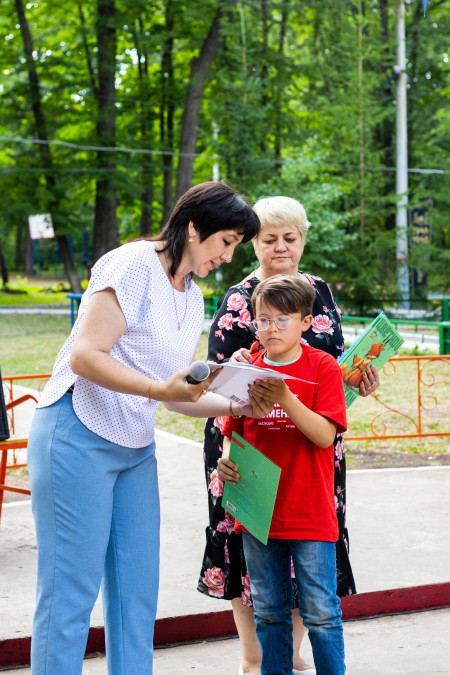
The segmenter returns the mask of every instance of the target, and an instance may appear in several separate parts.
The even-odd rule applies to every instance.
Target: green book
[[[267,543],[281,472],[281,468],[274,463],[238,434],[233,432],[231,441],[230,456],[231,461],[238,467],[240,479],[235,486],[224,482],[222,501],[223,507],[234,517],[256,538],[264,544]]]
[[[338,360],[343,376],[346,405],[347,409],[359,395],[359,388],[362,375],[369,365],[374,365],[378,371],[386,364],[389,359],[395,355],[404,341],[384,312],[381,312],[363,332],[351,346]]]

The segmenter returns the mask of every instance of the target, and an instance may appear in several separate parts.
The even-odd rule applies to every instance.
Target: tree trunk
[[[392,56],[390,52],[389,37],[389,4],[388,0],[379,0],[380,24],[381,50],[381,62],[377,63],[377,67],[383,75],[379,80],[377,97],[387,108],[393,96],[391,80],[392,80]],[[393,138],[395,123],[390,115],[381,119],[374,129],[373,135],[374,147],[380,148],[382,159],[384,181],[383,194],[387,197],[395,187],[395,174],[389,170],[393,165]],[[386,215],[385,224],[386,229],[391,230],[395,227],[395,212]]]
[[[161,147],[169,153],[173,153],[174,119],[174,101],[173,103],[174,89],[173,48],[174,14],[171,0],[168,0],[166,8],[165,24],[166,36],[164,43],[161,64],[161,84],[162,98],[160,120]],[[162,228],[169,218],[172,210],[173,186],[173,155],[167,154],[162,157],[163,165],[163,211],[161,223]]]
[[[153,188],[153,184],[147,186],[141,194],[141,202],[142,206],[140,222],[140,232],[141,236],[152,235],[153,227],[153,211],[152,207],[154,191]],[[149,180],[148,173],[144,173],[144,179],[148,182]],[[151,176],[150,179],[153,183]]]
[[[420,26],[422,19],[423,4],[421,0],[416,0],[412,22],[409,28],[409,33],[410,37],[409,41],[410,45],[409,52],[409,61],[411,65],[411,69],[408,78],[409,82],[408,101],[408,116],[411,121],[415,102],[416,82],[418,66],[419,50]],[[413,139],[414,129],[412,124],[408,124],[408,157],[413,157],[412,150],[414,146]]]
[[[143,145],[146,145],[146,140],[153,125],[153,110],[149,104],[150,96],[148,82],[148,54],[145,45],[145,32],[142,19],[140,19],[136,22],[136,26],[132,31],[134,38],[137,54],[140,106],[140,117],[141,133]],[[141,176],[141,183],[143,187],[141,194],[141,207],[140,230],[141,236],[151,235],[153,228],[153,197],[154,193],[153,184],[153,161],[149,154],[143,154],[141,167],[142,171]]]
[[[33,274],[32,261],[32,242],[30,234],[29,225],[27,220],[25,226],[25,270],[26,274],[31,275]],[[72,292],[78,292],[77,290]],[[81,293],[81,287],[80,290]]]
[[[25,223],[19,222],[16,229],[15,246],[15,269],[19,271],[24,268],[24,257],[25,227],[28,227],[28,223],[26,221]]]
[[[262,63],[261,72],[261,109],[266,111],[269,97],[268,94],[268,65],[269,51],[268,36],[269,32],[268,19],[268,12],[266,0],[261,0],[262,35],[262,52],[260,56],[260,59]],[[267,151],[267,146],[265,137],[261,133],[260,150],[263,156]]]
[[[81,1],[78,4],[78,12],[80,20],[81,26],[81,31],[82,42],[85,50],[91,90],[91,94],[95,97],[97,93],[97,89],[95,77],[95,72],[92,60],[91,50],[89,44],[87,36],[85,17],[84,12],[82,8]]]
[[[98,108],[97,121],[97,142],[99,146],[111,147],[115,145],[115,86],[116,34],[115,21],[116,17],[115,0],[97,0],[97,28],[98,90],[97,104]],[[112,152],[99,151],[97,155],[97,165],[100,170],[100,177],[97,179],[93,236],[93,262],[109,251],[116,247],[118,243],[118,235],[116,209],[117,204],[114,175],[113,171],[116,167],[116,160]]]
[[[8,286],[7,285],[9,281],[8,269],[6,260],[2,247],[2,246],[0,241],[0,273],[2,281],[4,286]]]
[[[281,144],[282,122],[281,104],[282,96],[282,86],[280,83],[280,78],[279,76],[275,91],[275,138],[274,142],[275,168],[278,172],[281,167],[280,159],[281,155]],[[285,4],[282,9],[278,49],[279,61],[281,67],[282,57],[283,59],[288,13],[289,9],[288,4]]]
[[[43,143],[39,144],[39,150],[43,166],[46,171],[44,175],[47,187],[51,196],[49,207],[54,229],[60,246],[61,256],[72,291],[76,293],[81,293],[81,283],[68,244],[67,236],[60,233],[63,226],[58,189],[55,177],[52,171],[52,158],[46,128],[46,124],[42,106],[40,91],[39,80],[33,57],[33,48],[31,36],[22,0],[15,0],[15,5],[24,44],[24,49],[26,57],[31,99],[31,105],[34,118],[37,136]]]
[[[180,144],[180,154],[177,171],[176,192],[177,199],[191,187],[193,178],[193,167],[198,131],[199,116],[205,82],[219,45],[219,38],[220,22],[222,14],[220,7],[216,12],[211,27],[203,45],[199,56],[192,58],[189,83],[184,110]]]
[[[386,46],[388,45],[389,34],[388,11],[388,0],[379,0],[380,22],[380,26],[383,45]]]

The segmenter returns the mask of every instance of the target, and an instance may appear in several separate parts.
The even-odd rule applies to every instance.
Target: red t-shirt
[[[226,417],[221,432],[231,438],[232,431],[236,431],[282,469],[269,536],[275,539],[302,539],[324,541],[336,541],[338,537],[338,528],[335,510],[334,483],[334,457],[333,444],[326,448],[318,447],[298,429],[280,406],[276,404],[274,408],[263,420],[244,417],[237,419]],[[338,434],[346,431],[346,409],[341,369],[335,359],[323,351],[304,345],[302,355],[295,363],[284,366],[268,366],[263,360],[263,351],[253,356],[253,363],[258,367],[275,369],[310,382],[287,379],[286,383],[299,400],[316,413],[336,423]],[[243,531],[242,525],[236,521],[236,531]]]

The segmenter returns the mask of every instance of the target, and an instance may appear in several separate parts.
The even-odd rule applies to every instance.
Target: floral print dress
[[[251,605],[250,583],[246,567],[241,534],[234,533],[234,518],[222,508],[223,483],[218,475],[217,466],[222,453],[223,437],[221,433],[221,418],[209,418],[205,426],[204,443],[205,477],[208,491],[209,525],[206,529],[206,547],[197,589],[206,595],[229,600],[240,596],[244,605]],[[239,284],[230,288],[221,299],[210,330],[208,359],[219,363],[228,360],[237,349],[244,347],[249,349],[255,339],[255,329],[250,323],[253,318],[251,297],[259,281],[254,272]],[[302,340],[311,346],[327,352],[337,359],[345,348],[340,322],[340,313],[328,285],[319,277],[303,273],[315,290],[312,326],[302,335]],[[345,519],[346,498],[345,493],[345,483],[346,475],[343,435],[339,434],[334,439],[335,463],[335,500],[340,539],[336,542],[337,588],[340,597],[353,594],[356,590],[348,554],[349,542]],[[294,607],[298,606],[295,579],[293,579],[294,591]]]

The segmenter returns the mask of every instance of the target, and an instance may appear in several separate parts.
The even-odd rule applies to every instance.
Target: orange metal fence
[[[363,440],[439,437],[450,436],[450,355],[438,356],[408,356],[391,358],[382,371],[381,388],[371,395],[377,404],[377,411],[373,414],[370,424],[371,434],[363,435],[351,435],[351,425],[345,437],[346,441]],[[391,403],[390,398],[395,398],[395,389],[387,401],[386,394],[386,389],[389,382],[387,378],[402,377],[398,372],[399,366],[408,362],[414,362],[416,384],[414,388],[409,389],[406,396],[398,395],[398,402]],[[437,426],[444,429],[437,431],[432,430]],[[399,409],[399,403],[403,404],[403,409]],[[389,432],[392,427],[397,433]],[[399,425],[403,430],[398,431]]]
[[[9,376],[3,376],[2,379],[3,385],[5,392],[5,401],[9,419],[10,431],[13,436],[15,433],[15,407],[16,407],[27,400],[33,400],[37,403],[37,397],[30,391],[18,398],[14,398],[13,386],[20,381],[27,381],[34,380],[39,381],[37,392],[40,392],[50,376],[52,374],[46,373],[44,374],[29,374]]]
[[[16,429],[16,412],[15,408],[29,400],[37,402],[37,398],[31,391],[14,398],[14,385],[20,381],[39,380],[38,390],[39,392],[51,374],[42,374],[30,375],[26,375],[19,375],[2,377],[3,386],[5,390],[5,402],[11,436],[9,439],[0,442],[0,521],[1,517],[4,491],[6,491],[29,495],[30,493],[29,489],[12,485],[6,483],[6,472],[11,469],[26,467],[26,462],[19,459],[19,452],[27,447],[27,438],[20,438],[15,435]]]
[[[450,355],[416,356],[393,357],[382,370],[382,386],[372,396],[372,406],[365,404],[360,417],[365,420],[371,415],[370,434],[352,435],[352,424],[349,425],[349,432],[345,437],[347,441],[375,440],[429,437],[450,437]],[[37,397],[31,391],[15,398],[14,386],[20,382],[34,380],[40,382],[37,388],[39,392],[51,374],[22,375],[8,376],[2,378],[5,390],[5,399],[9,420],[11,436],[9,440],[0,442],[0,519],[4,490],[28,494],[28,489],[5,484],[7,470],[26,466],[26,462],[20,460],[20,450],[26,448],[28,439],[15,437],[16,425],[17,406],[28,400],[37,401]],[[406,362],[414,362],[416,384],[414,388],[408,388],[406,394],[397,396],[395,391],[389,394],[389,379],[402,378],[402,373],[398,372]],[[399,402],[403,405],[403,410],[399,409]]]

